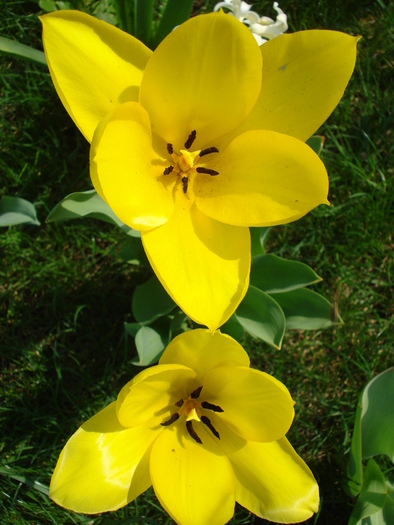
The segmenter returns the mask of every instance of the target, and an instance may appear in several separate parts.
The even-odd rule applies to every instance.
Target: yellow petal
[[[319,505],[319,491],[317,483],[308,467],[295,451],[285,437],[279,440],[270,443],[248,442],[237,436],[229,430],[220,422],[218,417],[212,417],[212,421],[215,427],[219,432],[221,437],[219,445],[229,458],[236,478],[236,501],[258,516],[276,523],[292,523],[304,521],[317,512]]]
[[[132,228],[138,230],[154,228],[165,223],[172,214],[174,205],[172,195],[166,189],[162,182],[162,173],[168,162],[160,158],[153,148],[149,117],[145,110],[137,103],[132,102],[121,105],[101,121],[95,132],[91,148],[91,177],[96,190],[106,201],[120,220]]]
[[[195,371],[196,375],[194,382],[196,388],[201,385],[206,374],[211,370],[218,367],[248,367],[250,362],[247,354],[240,344],[229,336],[218,331],[211,333],[210,331],[202,329],[197,329],[185,332],[173,339],[165,350],[159,362],[161,365],[174,363],[178,363],[187,367]]]
[[[240,436],[247,440],[265,442],[271,442],[284,436],[289,429],[294,417],[293,401],[286,387],[272,376],[260,371],[243,367],[223,367],[212,370],[205,376],[203,389],[199,398],[200,401],[207,401],[221,407],[223,411],[220,415],[220,419],[225,422],[228,427]]]
[[[194,428],[203,444],[196,443],[187,433],[185,424],[176,423],[176,426],[166,428],[155,442],[151,452],[150,469],[152,483],[156,494],[161,504],[176,522],[183,525],[223,525],[233,516],[235,501],[235,491],[234,476],[229,461],[218,446],[205,430],[202,424],[193,422]]]
[[[174,405],[180,398],[187,398],[188,394],[186,388],[188,380],[195,377],[194,371],[181,365],[173,364],[169,365],[158,365],[143,371],[127,384],[122,389],[117,398],[116,413],[120,423],[126,427],[134,427],[142,424],[148,421],[154,417],[160,418],[161,422],[166,420],[176,410]]]
[[[162,284],[172,298],[190,318],[200,324],[206,325],[213,331],[225,322],[234,312],[244,296],[249,283],[250,261],[250,235],[248,229],[223,224],[209,218],[203,214],[193,205],[189,206],[186,198],[177,200],[174,213],[166,224],[159,228],[141,233],[142,242],[151,265]]]
[[[224,151],[209,161],[209,168],[220,172],[216,177],[202,176],[195,176],[193,188],[196,195],[196,205],[202,212],[219,221],[240,226],[269,226],[287,223],[298,219],[320,204],[327,203],[328,177],[324,164],[309,146],[294,138],[273,132],[260,130],[245,133],[234,139]]]
[[[127,101],[138,101],[139,89],[144,69],[152,53],[146,46],[132,36],[107,23],[79,11],[57,11],[42,17],[44,49],[52,79],[59,96],[68,113],[89,142],[92,140],[94,131],[100,120],[117,106]]]
[[[263,58],[263,66],[262,87],[258,101],[246,120],[233,132],[215,144],[219,149],[231,141],[234,137],[247,130],[266,129],[293,136],[303,141],[310,137],[325,121],[335,108],[342,97],[354,69],[356,57],[356,45],[359,38],[335,31],[317,30],[308,30],[279,36],[267,42],[260,48]]]
[[[173,144],[176,151],[181,149],[192,130],[197,130],[196,149],[237,126],[246,117],[253,107],[260,92],[262,59],[257,43],[249,30],[237,20],[222,13],[212,13],[192,18],[177,28],[157,47],[147,66],[141,83],[140,102],[148,111],[152,124],[152,129],[168,142]]]
[[[127,429],[120,425],[116,416],[115,401],[82,425],[79,429],[68,441],[60,455],[51,481],[49,495],[57,504],[74,511],[90,514],[115,510],[127,504],[151,486],[149,471],[149,458],[151,444],[162,431],[164,427],[152,428],[148,425]]]

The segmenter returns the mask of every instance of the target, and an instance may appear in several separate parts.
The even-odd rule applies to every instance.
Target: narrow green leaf
[[[112,0],[111,4],[115,10],[117,23],[119,28],[125,31],[130,34],[134,34],[134,30],[135,0]]]
[[[151,42],[154,8],[154,0],[135,0],[134,21],[134,36],[141,41],[150,48]]]
[[[311,136],[306,142],[306,143],[316,154],[320,156],[321,151],[322,151],[325,139],[325,137],[323,136]]]
[[[152,49],[154,49],[174,28],[187,20],[190,16],[193,4],[193,0],[168,0],[162,17],[157,28],[154,36],[153,37],[153,44]]]
[[[274,299],[254,286],[250,286],[243,300],[239,306],[235,314],[238,321],[248,333],[263,340],[278,350],[281,346],[286,326],[285,318],[283,312]]]
[[[0,467],[0,475],[5,475],[15,480],[25,484],[46,495],[49,496],[49,487],[35,480],[33,480],[22,475],[13,472],[10,468],[6,466],[5,468]]]
[[[254,286],[267,293],[278,293],[290,291],[316,283],[322,280],[310,267],[303,263],[296,261],[291,261],[284,259],[272,254],[265,254],[252,257],[250,283]]]
[[[3,196],[0,202],[0,227],[6,227],[21,224],[41,225],[39,221],[38,222],[36,211],[34,205],[30,202],[24,199],[10,196]]]
[[[272,294],[272,298],[281,306],[286,318],[286,327],[289,329],[296,329],[313,330],[326,328],[337,324],[331,320],[331,311],[332,307],[328,300],[316,292],[304,288],[288,291],[290,292]]]
[[[348,525],[361,525],[363,519],[372,516],[385,506],[387,495],[387,489],[384,476],[376,462],[372,458],[368,462],[364,472],[364,480],[362,489],[354,507],[353,511],[349,520]],[[370,519],[367,523],[373,523]],[[384,521],[379,523],[385,523]]]
[[[154,363],[158,360],[166,345],[166,342],[164,341],[162,335],[152,327],[142,326],[135,336],[135,343],[138,354],[138,359],[132,360],[132,364],[139,366],[147,366]]]
[[[72,193],[59,202],[51,211],[48,216],[46,222],[54,222],[78,219],[85,217],[95,218],[117,226],[128,235],[135,237],[140,237],[140,232],[132,229],[127,226],[121,221],[117,217],[105,201],[99,196],[95,190],[88,190],[88,191]]]
[[[132,310],[135,320],[142,324],[148,324],[172,311],[176,307],[174,302],[167,293],[155,275],[153,275],[148,281],[141,285],[137,286],[132,299]]]
[[[230,318],[225,324],[221,326],[220,331],[225,334],[229,335],[236,340],[239,341],[244,337],[245,331],[243,327],[238,320],[235,314],[233,314]]]
[[[362,458],[364,459],[379,455],[386,455],[394,464],[394,368],[391,368],[378,375],[369,382],[365,388],[362,395],[361,433],[362,435]]]
[[[360,492],[362,487],[363,479],[362,453],[361,450],[361,422],[362,400],[362,394],[361,394],[358,401],[356,412],[351,444],[349,459],[346,471],[346,476],[347,478],[343,487],[346,493],[351,497],[356,497]]]
[[[26,60],[42,65],[47,65],[47,64],[44,52],[39,50],[34,49],[17,41],[4,37],[0,37],[0,52],[4,53],[8,55]]]

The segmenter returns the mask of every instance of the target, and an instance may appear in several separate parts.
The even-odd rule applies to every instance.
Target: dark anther
[[[186,195],[187,192],[188,186],[188,177],[186,176],[184,177],[182,177],[182,179],[183,191]]]
[[[205,401],[201,403],[202,408],[203,408],[216,412],[224,412],[224,411],[220,406],[212,404],[206,401]]]
[[[201,416],[201,420],[203,424],[205,424],[218,439],[220,439],[220,436],[218,432],[213,426],[211,422],[208,417],[204,416]]]
[[[203,387],[204,386],[200,386],[191,393],[190,396],[193,399],[197,399],[199,396]]]
[[[173,153],[173,148],[172,144],[168,143],[167,144],[167,150],[170,155],[174,154]]]
[[[163,175],[168,175],[173,171],[174,167],[175,166],[170,165],[172,166],[168,166],[167,169],[166,167],[163,173]]]
[[[175,406],[182,407],[182,406],[184,403],[183,399],[181,399],[175,403]]]
[[[186,423],[186,427],[189,434],[197,443],[202,444],[202,442],[201,440],[195,431],[192,425],[192,421],[187,421]]]
[[[170,419],[161,423],[162,426],[169,426],[178,420],[180,416],[178,413],[174,413],[170,418]]]
[[[210,147],[201,151],[199,155],[200,157],[213,153],[217,153],[220,151],[215,147]]]
[[[219,174],[220,173],[214,170],[202,167],[197,167],[196,170],[198,173],[202,173],[207,174],[213,176],[215,176]]]
[[[196,130],[193,130],[190,134],[187,140],[184,145],[185,148],[188,149],[191,147],[196,138]]]

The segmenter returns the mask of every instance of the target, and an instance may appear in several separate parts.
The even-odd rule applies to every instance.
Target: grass
[[[35,480],[47,486],[58,455],[65,442],[79,425],[110,401],[137,370],[130,363],[135,351],[122,338],[122,322],[131,320],[131,297],[135,286],[147,276],[122,262],[117,254],[123,233],[101,222],[85,220],[78,223],[44,224],[47,213],[65,194],[89,188],[87,166],[88,146],[61,106],[45,68],[1,56],[0,68],[1,120],[0,193],[19,196],[35,202],[42,225],[14,227],[0,231],[1,318],[0,425],[0,513],[3,524],[172,524],[151,490],[117,513],[88,517],[64,511],[51,502]],[[307,332],[288,331],[281,352],[248,338],[244,341],[254,365],[275,375],[287,385],[296,401],[296,418],[288,438],[311,467],[321,485],[322,507],[317,520],[318,525],[347,524],[354,502],[341,490],[342,462],[349,447],[357,398],[367,381],[393,364],[393,321],[394,317],[393,276],[393,231],[394,213],[392,111],[394,99],[393,54],[393,7],[381,2],[322,0],[315,2],[284,0],[279,4],[289,16],[290,30],[317,28],[340,30],[362,36],[355,73],[341,103],[320,132],[327,138],[322,157],[330,175],[330,208],[320,208],[294,224],[273,229],[267,245],[271,252],[309,264],[325,279],[316,289],[337,303],[345,324],[333,330]],[[8,0],[0,15],[0,33],[37,48],[41,46],[37,7],[28,2]],[[238,507],[232,524],[258,524],[264,522]],[[274,15],[269,2],[254,2],[254,9],[262,14]]]

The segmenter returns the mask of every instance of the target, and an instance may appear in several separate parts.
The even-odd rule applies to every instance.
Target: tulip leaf
[[[38,221],[36,211],[34,205],[30,202],[22,198],[7,196],[3,196],[0,202],[0,226],[6,227],[16,225],[23,224],[40,225],[40,222]]]
[[[139,366],[146,366],[156,363],[168,342],[168,336],[164,337],[159,331],[152,327],[146,326],[142,326],[135,335],[135,343],[138,354],[138,358],[132,360],[132,364]]]
[[[19,42],[5,37],[0,37],[0,53],[4,53],[11,56],[24,59],[41,65],[47,65],[47,64],[44,52],[30,47]]]
[[[391,368],[378,375],[369,382],[365,388],[362,395],[361,431],[362,439],[362,458],[365,459],[378,455],[387,455],[391,461],[394,462],[394,368]]]
[[[144,250],[141,240],[141,238],[128,236],[125,241],[121,246],[118,252],[118,256],[123,260],[130,264],[137,265],[150,266]]]
[[[132,299],[132,310],[135,320],[142,324],[150,324],[155,320],[169,313],[175,308],[175,304],[163,287],[155,275],[153,275],[150,279],[143,284],[137,286]]]
[[[188,324],[188,318],[186,314],[181,310],[179,310],[170,316],[169,316],[171,320],[170,325],[170,329],[169,340],[171,340],[175,337],[181,333],[186,331],[189,329]]]
[[[306,143],[316,154],[320,156],[321,151],[322,151],[325,139],[325,137],[323,136],[311,136],[306,142]]]
[[[289,291],[304,287],[321,281],[322,280],[310,267],[303,263],[296,261],[289,261],[272,254],[262,254],[252,258],[250,281],[252,285],[269,294]]]
[[[154,36],[152,49],[154,49],[174,28],[187,20],[190,16],[193,4],[193,0],[168,0],[165,7],[162,17],[158,25]]]
[[[224,325],[221,326],[220,330],[221,332],[231,336],[233,338],[238,341],[241,341],[244,336],[245,331],[243,327],[238,320],[235,314],[233,314]]]
[[[348,523],[348,525],[360,525],[364,524],[363,518],[371,518],[384,507],[387,499],[387,488],[384,476],[376,462],[371,458],[368,462],[364,472],[364,480],[362,489],[359,495]],[[373,524],[384,523],[386,521],[377,521],[370,519],[365,523]],[[386,525],[390,525],[388,521]]]
[[[336,324],[331,318],[332,314],[332,306],[329,301],[319,294],[309,289],[301,288],[287,292],[272,294],[272,298],[279,304],[283,311],[286,318],[286,327],[289,329],[296,329],[313,330],[326,328]]]
[[[275,348],[280,349],[285,331],[286,325],[284,314],[278,303],[268,295],[254,286],[250,286],[243,300],[239,306],[235,314],[238,321],[248,333],[263,340]]]
[[[362,401],[362,394],[361,394],[358,401],[352,437],[349,460],[346,470],[346,474],[347,478],[343,487],[346,493],[351,497],[355,497],[360,493],[363,482],[363,467],[362,462],[361,439],[361,423]]]
[[[142,41],[145,45],[150,46],[152,29],[153,22],[154,4],[154,0],[134,0],[134,30],[133,34],[138,40]]]
[[[46,222],[54,222],[77,219],[87,217],[98,219],[117,226],[128,235],[135,237],[140,237],[140,232],[132,229],[127,226],[121,221],[117,217],[105,201],[99,196],[95,190],[88,190],[88,191],[72,193],[59,202],[51,211],[48,216]]]
[[[134,338],[139,330],[140,330],[141,326],[139,323],[126,323],[125,321],[124,325],[124,329],[126,334],[129,335]]]
[[[264,248],[268,235],[272,227],[257,227],[259,228],[254,227],[250,228],[251,242],[251,253],[252,257],[259,255],[265,252]]]

